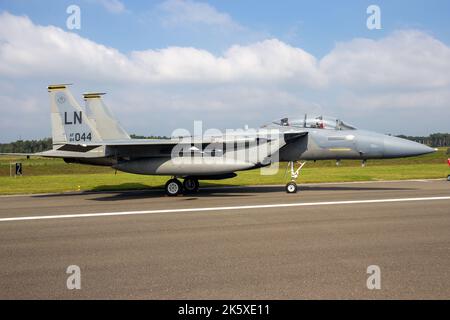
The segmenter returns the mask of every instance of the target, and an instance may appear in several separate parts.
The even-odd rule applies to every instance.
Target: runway
[[[135,299],[333,299],[359,298],[364,299],[395,298],[450,299],[450,182],[442,180],[419,180],[417,181],[321,184],[302,185],[298,194],[286,194],[282,186],[210,188],[201,190],[198,194],[174,198],[165,197],[163,191],[112,192],[0,197],[0,299],[43,299],[47,298],[66,299],[130,298]],[[81,268],[81,290],[68,290],[66,268],[75,264]],[[369,265],[378,265],[381,271],[381,290],[369,290],[366,285]]]

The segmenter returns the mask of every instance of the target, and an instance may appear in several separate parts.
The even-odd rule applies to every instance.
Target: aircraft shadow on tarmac
[[[205,197],[228,197],[257,196],[258,194],[279,192],[285,194],[284,186],[257,186],[253,187],[231,186],[225,187],[209,187],[201,188],[196,194],[188,194],[177,197],[177,199],[190,201]],[[98,195],[98,197],[87,198],[88,200],[99,201],[112,201],[129,200],[151,198],[160,198],[165,197],[165,192],[161,189],[145,189],[141,190],[121,191],[89,191],[78,193],[61,194],[39,195],[33,197],[54,197],[69,196],[92,195]],[[401,191],[414,190],[414,188],[382,187],[368,186],[359,186],[355,185],[351,186],[315,185],[299,185],[299,193],[315,191],[317,192],[324,191]],[[103,189],[112,189],[113,186],[102,186]],[[119,188],[124,187],[119,185]],[[291,195],[285,195],[288,197]]]

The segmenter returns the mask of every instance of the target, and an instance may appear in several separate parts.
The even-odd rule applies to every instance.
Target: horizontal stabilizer
[[[28,157],[33,156],[39,156],[39,153],[0,153],[0,156],[24,156]]]
[[[66,144],[56,150],[62,151],[79,152],[88,152],[98,147],[96,146],[86,146],[78,145]]]

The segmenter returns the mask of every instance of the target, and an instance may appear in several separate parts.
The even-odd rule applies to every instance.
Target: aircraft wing
[[[219,143],[231,143],[238,142],[236,143],[253,142],[262,138],[252,137],[247,137],[235,138],[233,137],[226,139],[219,137],[204,137],[203,139],[195,138],[165,139],[151,140],[153,139],[141,139],[119,140],[108,140],[96,142],[75,142],[67,143],[58,148],[58,150],[69,151],[87,152],[95,148],[104,146],[107,147],[159,147],[174,146],[180,144],[203,144],[201,145]]]
[[[181,144],[182,145],[200,144],[204,147],[211,144],[217,143],[217,144],[254,142],[258,140],[264,140],[269,141],[270,139],[263,138],[256,136],[249,137],[247,136],[233,136],[225,138],[218,136],[212,136],[201,139],[194,137],[186,137],[170,139],[134,139],[112,140],[89,142],[74,142],[62,144],[54,147],[55,149],[43,152],[31,154],[21,153],[7,155],[20,156],[32,156],[53,157],[57,158],[62,157],[72,158],[73,157],[85,157],[94,158],[101,157],[116,152],[112,150],[135,153],[145,152],[154,155],[170,155],[171,147]],[[292,143],[306,136],[308,132],[290,132],[292,131],[279,134],[284,137],[284,145]],[[111,151],[105,151],[106,147]]]
[[[116,147],[123,146],[163,146],[176,145],[183,142],[182,140],[168,139],[160,139],[156,140],[148,139],[130,139],[128,140],[109,140],[98,142],[86,142],[66,144],[66,146],[69,145],[76,146],[80,146],[84,148],[106,146]],[[192,140],[186,140],[185,143],[196,143]]]
[[[253,142],[258,140],[271,140],[269,139],[261,138],[255,135],[256,136],[244,136],[240,137],[232,136],[226,138],[214,136],[200,138],[194,137],[185,137],[170,139],[134,139],[114,140],[110,140],[91,142],[74,142],[65,144],[58,150],[75,151],[79,151],[83,150],[88,151],[101,146],[115,147],[136,146],[171,146],[179,144],[194,144],[231,143],[238,142],[236,143]],[[281,134],[284,138],[285,142],[289,143],[306,136],[309,132],[286,132]],[[71,149],[78,149],[80,150],[68,150]]]

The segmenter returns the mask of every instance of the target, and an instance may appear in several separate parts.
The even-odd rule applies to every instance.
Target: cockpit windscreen
[[[302,128],[332,129],[333,130],[355,130],[355,127],[340,120],[335,118],[321,116],[315,117],[310,117],[306,116],[302,119],[298,118],[283,118],[279,120],[273,122],[274,124],[282,126],[288,126]]]

